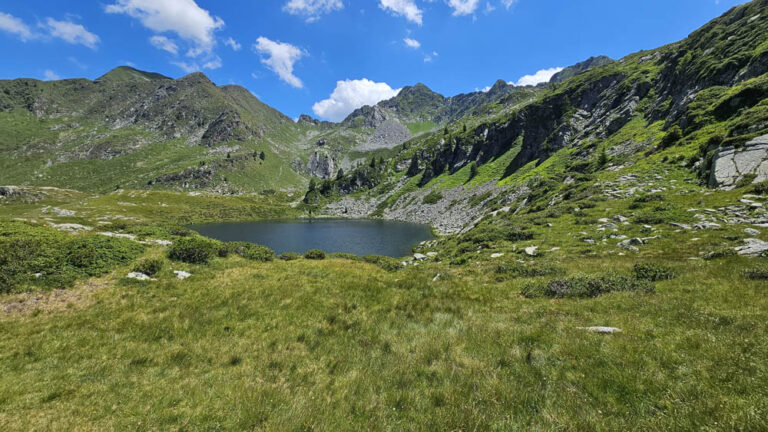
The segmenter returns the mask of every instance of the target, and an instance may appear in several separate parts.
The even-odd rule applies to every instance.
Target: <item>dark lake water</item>
[[[374,254],[395,257],[403,257],[412,253],[411,248],[420,242],[434,238],[428,226],[403,222],[376,220],[363,220],[333,219],[331,220],[288,220],[239,223],[224,223],[193,225],[189,227],[204,236],[224,241],[246,241],[268,246],[277,253],[290,252],[303,253],[311,249],[319,249],[329,252],[344,252],[359,255]]]

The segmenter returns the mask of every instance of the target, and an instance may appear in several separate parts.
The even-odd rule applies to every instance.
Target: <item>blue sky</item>
[[[6,0],[0,4],[0,48],[4,57],[0,78],[26,77],[44,79],[83,77],[94,79],[116,66],[125,64],[175,77],[200,69],[218,84],[240,84],[267,103],[294,118],[303,113],[338,120],[359,105],[390,97],[400,88],[420,82],[447,96],[484,88],[500,78],[511,82],[531,83],[549,77],[553,68],[568,66],[596,54],[619,58],[638,50],[654,48],[686,37],[691,32],[743,0],[262,0],[102,0],[98,1]]]

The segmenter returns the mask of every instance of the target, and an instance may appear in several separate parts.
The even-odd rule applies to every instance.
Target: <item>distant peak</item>
[[[159,80],[172,80],[168,77],[157,73],[142,71],[129,66],[120,66],[113,69],[104,75],[94,80],[97,82],[135,82]]]
[[[208,83],[213,84],[213,83],[204,73],[200,72],[193,72],[179,79],[179,81],[190,82]]]

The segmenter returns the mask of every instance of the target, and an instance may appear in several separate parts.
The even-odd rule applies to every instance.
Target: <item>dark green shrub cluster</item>
[[[300,255],[294,252],[287,252],[279,255],[278,259],[285,261],[292,261],[300,259]]]
[[[645,280],[653,282],[672,279],[676,277],[676,273],[670,268],[659,264],[649,263],[645,263],[641,264],[636,264],[633,268],[633,273],[635,278],[641,280]]]
[[[764,195],[768,194],[768,181],[764,181],[757,183],[752,186],[752,192],[756,194]]]
[[[443,197],[442,193],[441,192],[437,190],[433,190],[423,198],[422,203],[425,204],[435,204],[439,202]]]
[[[221,244],[217,241],[202,237],[194,236],[196,237],[185,237],[178,240],[171,246],[168,253],[168,257],[173,260],[194,264],[206,264],[213,258],[221,253]]]
[[[96,235],[82,235],[74,236],[49,228],[36,226],[18,222],[0,223],[0,292],[12,292],[32,286],[52,288],[66,288],[78,279],[102,275],[120,266],[135,260],[144,250],[143,246],[130,240]]]
[[[229,252],[236,254],[246,259],[254,261],[267,262],[274,260],[276,254],[270,248],[253,243],[245,242],[228,242],[223,245]]]
[[[324,251],[316,249],[315,249],[307,251],[304,255],[305,260],[306,259],[315,260],[323,260],[326,258],[326,254]]]
[[[753,280],[768,280],[768,266],[764,266],[762,267],[744,270],[742,274],[746,279]]]
[[[373,264],[387,271],[392,272],[399,270],[403,268],[402,263],[398,260],[394,258],[385,256],[373,255],[367,255],[361,258],[363,261],[368,263]]]
[[[501,279],[514,278],[528,278],[546,276],[553,276],[565,274],[565,270],[557,266],[545,264],[530,265],[514,262],[509,263],[499,264],[495,269],[495,273],[500,276]]]
[[[679,126],[676,125],[671,127],[661,140],[659,147],[663,149],[670,147],[676,144],[681,140],[683,136],[683,132]]]
[[[656,290],[650,282],[616,274],[594,276],[586,275],[578,275],[563,279],[556,279],[546,282],[536,282],[526,285],[522,291],[522,295],[529,298],[545,297],[550,298],[592,298],[612,292],[629,292],[650,293]]]
[[[659,202],[663,202],[665,199],[664,194],[655,193],[651,194],[646,194],[640,195],[634,198],[632,202],[641,203],[645,203],[658,201]]]
[[[139,262],[134,266],[133,271],[137,272],[142,273],[149,276],[154,276],[158,274],[162,269],[164,264],[163,260],[159,259],[146,259]]]

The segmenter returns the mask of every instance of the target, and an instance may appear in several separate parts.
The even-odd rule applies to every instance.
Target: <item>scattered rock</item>
[[[745,228],[744,231],[747,234],[754,236],[756,236],[760,234],[760,231],[757,230],[752,228]]]
[[[177,279],[183,280],[188,278],[192,276],[192,274],[185,271],[175,270],[173,272],[177,277]]]
[[[736,247],[735,249],[739,255],[743,256],[754,257],[760,257],[763,253],[768,252],[768,242],[764,241],[754,238],[749,238],[744,240],[745,244],[744,246]]]
[[[429,258],[425,255],[420,253],[415,253],[413,256],[414,259],[418,261],[425,261]]]
[[[595,326],[593,327],[578,327],[578,329],[585,330],[591,332],[602,334],[613,334],[622,332],[622,330],[618,328],[613,327]]]
[[[721,228],[721,225],[713,222],[708,222],[704,221],[706,222],[701,222],[693,225],[693,228],[698,230],[711,229],[717,229]]]
[[[536,256],[537,254],[538,247],[536,246],[529,246],[531,247],[526,247],[524,251],[526,255],[531,256]]]
[[[500,258],[504,256],[506,254],[502,253],[495,253],[491,255],[491,258]]]
[[[142,281],[153,281],[157,279],[152,279],[152,278],[143,273],[137,272],[130,272],[126,277],[126,278],[131,279]]]

